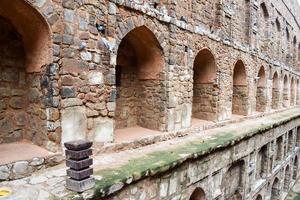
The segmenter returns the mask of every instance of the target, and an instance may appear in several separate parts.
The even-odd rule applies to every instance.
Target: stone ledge
[[[197,159],[199,157],[227,147],[232,146],[241,141],[250,138],[255,135],[266,131],[286,123],[300,116],[300,107],[292,109],[254,120],[252,125],[247,128],[241,126],[240,128],[232,127],[227,127],[226,132],[219,129],[213,130],[214,134],[209,138],[204,141],[199,137],[191,141],[179,143],[176,147],[161,151],[154,151],[151,153],[145,154],[138,158],[132,159],[120,166],[99,170],[95,172],[96,185],[94,189],[83,193],[83,195],[94,196],[94,198],[104,197],[114,193],[122,189],[123,187],[141,179],[159,174],[167,171],[189,160]]]

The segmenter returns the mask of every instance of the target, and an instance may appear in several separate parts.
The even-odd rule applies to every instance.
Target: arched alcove
[[[279,91],[279,79],[278,74],[279,73],[275,72],[272,79],[272,108],[274,109],[278,109],[279,107],[280,89]]]
[[[288,107],[290,105],[289,94],[289,89],[288,76],[286,75],[284,75],[283,84],[283,105],[284,107]]]
[[[271,190],[271,200],[279,200],[280,196],[280,182],[278,178],[276,177],[273,182]]]
[[[116,129],[120,129],[137,126],[156,130],[160,130],[160,116],[164,101],[162,95],[164,94],[161,82],[160,81],[159,76],[163,69],[164,63],[162,48],[154,34],[145,26],[140,26],[127,33],[120,43],[117,54],[116,77],[117,94],[115,119],[116,123]]]
[[[256,100],[256,111],[260,112],[264,112],[266,109],[267,100],[266,95],[266,79],[265,70],[263,66],[261,66],[257,76],[258,80],[257,83]]]
[[[269,18],[269,14],[266,6],[264,2],[260,4],[259,15],[262,20],[258,21],[260,22],[259,32],[260,38],[260,46],[261,52],[266,53],[267,53],[268,49],[268,32]]]
[[[288,192],[291,180],[291,171],[289,165],[287,165],[285,169],[284,183],[283,190],[287,192]]]
[[[43,94],[40,84],[41,75],[40,72],[42,66],[50,63],[52,55],[51,46],[51,40],[48,26],[44,18],[32,7],[23,0],[13,0],[9,1],[0,1],[0,94],[0,111],[4,116],[0,119],[0,143],[9,143],[23,141],[29,141],[37,145],[45,146],[49,140],[47,134],[47,126],[45,105],[42,100]],[[55,151],[55,148],[50,150]]]
[[[238,61],[237,61],[234,67],[233,74],[233,88],[232,107],[232,112],[233,114],[242,115],[247,115],[247,107],[248,95],[247,78],[244,63],[240,60]]]
[[[206,196],[204,190],[200,188],[196,188],[191,195],[189,199],[190,200],[206,200]]]
[[[264,145],[259,151],[257,155],[256,168],[256,177],[257,179],[261,179],[265,178],[267,174],[268,158],[268,151],[267,145]]]
[[[294,141],[293,130],[290,130],[288,133],[288,151],[291,152],[293,150],[294,146]]]
[[[222,188],[225,200],[226,199],[232,199],[241,200],[244,188],[244,180],[243,176],[245,172],[245,161],[244,163],[243,159],[232,164],[229,168],[222,180]]]
[[[256,198],[256,200],[263,200],[262,196],[259,194]]]
[[[293,166],[293,178],[292,176],[293,180],[296,180],[298,175],[298,164],[299,166],[298,161],[298,156],[295,156]]]
[[[20,35],[22,39],[26,56],[24,65],[27,72],[39,72],[42,66],[51,63],[52,59],[52,47],[50,29],[46,21],[41,14],[37,11],[31,6],[23,0],[10,0],[9,3],[6,1],[0,1],[0,15],[7,20],[14,26],[16,30]]]
[[[277,138],[276,141],[276,161],[279,162],[282,160],[283,154],[283,137],[281,136]]]
[[[217,103],[217,99],[215,98],[218,94],[218,88],[216,84],[216,73],[217,69],[214,57],[212,53],[208,49],[204,49],[199,52],[195,58],[193,70],[194,70],[193,83],[193,101],[192,116],[196,118],[207,120],[215,120],[217,116],[216,117]]]
[[[290,100],[290,105],[293,106],[295,105],[296,89],[296,86],[295,82],[294,77],[291,78],[290,89],[290,98],[291,102]]]

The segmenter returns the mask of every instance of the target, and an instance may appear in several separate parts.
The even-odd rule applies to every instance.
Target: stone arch
[[[163,32],[163,27],[157,27],[160,26],[156,24],[150,19],[146,18],[142,16],[133,16],[135,17],[130,17],[126,19],[127,20],[121,22],[117,25],[116,32],[121,33],[117,39],[116,40],[116,44],[114,47],[114,51],[118,51],[119,47],[122,42],[124,37],[129,33],[137,28],[142,27],[144,27],[150,31],[153,36],[155,36],[160,48],[161,48],[165,58],[165,62],[167,62],[169,52],[169,48],[166,42],[167,40],[162,32]],[[163,66],[164,71],[166,71],[166,65]],[[115,63],[114,60],[113,63]]]
[[[51,33],[50,28],[47,22],[41,14],[24,0],[11,0],[8,4],[5,0],[0,2],[0,16],[8,20],[16,29],[19,34],[20,34],[24,44],[25,54],[26,52],[25,67],[27,72],[40,72],[42,66],[48,64],[52,62],[52,46]]]
[[[244,180],[243,175],[245,172],[245,162],[242,160],[236,162],[231,165],[223,178],[222,183],[222,188],[225,199],[232,199],[241,200],[242,198],[243,191],[244,187]]]
[[[258,194],[260,195],[257,195],[256,200],[263,200],[262,195]]]
[[[288,133],[288,150],[289,152],[293,150],[294,144],[293,130],[290,130]]]
[[[298,156],[296,155],[294,159],[293,166],[293,178],[292,176],[293,180],[296,180],[298,175],[298,167],[299,163],[298,165],[299,160],[298,162]]]
[[[260,20],[259,35],[260,33],[260,41],[261,45],[260,45],[262,53],[268,51],[268,30],[269,22],[268,24],[269,14],[265,3],[264,2],[260,4],[260,16],[262,20]]]
[[[265,178],[267,174],[268,157],[268,149],[267,145],[263,145],[258,152],[257,156],[256,167],[256,175],[258,179],[263,178]]]
[[[277,72],[275,72],[272,79],[272,108],[274,109],[278,109],[279,107],[280,89],[279,91],[279,77]]]
[[[277,38],[276,45],[277,48],[276,49],[277,53],[276,51],[277,56],[281,56],[281,36],[282,38],[281,33],[281,25],[279,21],[278,16],[275,21],[276,31],[275,29],[276,33],[277,34],[275,34]]]
[[[276,177],[273,182],[271,190],[271,200],[279,200],[280,198],[280,182],[278,178]]]
[[[204,190],[201,188],[196,188],[191,195],[189,199],[190,200],[206,200],[206,196]]]
[[[296,93],[295,95],[296,91],[296,86],[295,82],[294,77],[291,78],[290,89],[290,100],[291,100],[290,104],[291,106],[295,105],[295,101]]]
[[[288,107],[290,105],[289,96],[289,88],[288,77],[285,73],[283,80],[283,105],[284,107]]]
[[[276,155],[276,161],[279,162],[280,162],[283,156],[283,136],[281,136],[277,138],[276,141],[276,150],[277,148]]]
[[[289,189],[290,184],[291,180],[291,174],[290,167],[288,164],[285,169],[284,183],[283,190],[287,192]]]
[[[258,73],[257,78],[258,78],[257,83],[256,100],[256,110],[260,112],[264,112],[266,109],[267,100],[266,93],[266,81],[267,81],[265,69],[263,66],[261,66]]]
[[[160,78],[159,79],[164,67],[164,57],[162,49],[157,39],[152,31],[145,26],[141,26],[133,29],[125,35],[118,47],[117,55],[116,76],[117,97],[116,104],[116,112],[115,116],[116,124],[116,129],[126,128],[135,126],[139,126],[151,129],[160,130],[160,112],[162,112],[161,108],[164,103],[163,90]]]
[[[236,63],[233,70],[233,88],[232,107],[232,113],[234,114],[243,115],[247,115],[248,89],[247,82],[247,78],[245,66],[243,62],[243,61],[240,60],[236,62]]]
[[[217,67],[214,56],[209,49],[206,48],[199,51],[195,58],[194,62],[193,91],[193,101],[192,116],[196,118],[207,120],[216,120],[217,116],[216,117],[217,109],[217,99],[213,98],[218,94],[218,87],[216,87],[217,71]]]
[[[3,115],[0,121],[0,143],[8,143],[27,140],[36,145],[45,146],[49,140],[47,133],[47,126],[45,106],[43,100],[43,91],[40,86],[41,76],[41,67],[51,62],[52,55],[51,46],[50,30],[47,23],[41,15],[34,8],[24,1],[18,0],[0,1],[0,71],[1,77],[0,79],[1,101],[0,111]],[[52,152],[56,150],[53,146]],[[34,108],[35,112],[31,112]]]

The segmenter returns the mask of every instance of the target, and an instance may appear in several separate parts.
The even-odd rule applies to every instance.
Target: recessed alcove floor
[[[208,125],[212,125],[216,123],[215,122],[201,119],[196,118],[192,118],[192,123],[191,121],[192,125],[191,128],[202,127],[204,127]]]
[[[163,134],[163,132],[158,131],[145,128],[138,126],[133,126],[135,127],[131,127],[120,129],[115,130],[114,137],[114,142],[117,143],[133,141],[137,139],[143,138],[143,137],[159,135]]]
[[[0,144],[0,165],[2,165],[16,162],[18,161],[31,160],[34,158],[45,158],[49,157],[53,155],[54,154],[50,152],[43,148],[33,144],[27,141],[19,141],[21,142],[8,143]]]

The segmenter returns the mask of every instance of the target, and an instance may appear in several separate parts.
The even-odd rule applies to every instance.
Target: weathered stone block
[[[66,159],[66,166],[72,168],[70,169],[80,170],[88,167],[92,165],[93,163],[93,162],[92,158],[87,158],[89,159],[86,159],[78,161],[76,159],[76,161],[68,159],[67,161]]]
[[[68,150],[79,151],[83,150],[88,149],[92,146],[93,143],[89,141],[83,140],[74,140],[76,141],[72,141],[64,143],[64,145]]]
[[[71,178],[76,180],[80,180],[90,177],[93,173],[93,169],[91,168],[87,168],[82,170],[76,171],[78,170],[68,169],[67,172],[67,176],[71,177]]]
[[[62,122],[61,120],[62,134],[62,143],[64,143],[70,141],[82,139],[85,139],[86,135],[85,134],[87,126],[87,119],[85,113],[85,107],[76,106],[74,107],[68,107],[61,111],[61,116]]]
[[[66,150],[66,155],[67,159],[80,160],[84,159],[90,156],[91,154],[92,156],[92,149],[85,149],[87,150],[76,151],[70,150]]]
[[[70,190],[78,192],[82,192],[86,190],[91,189],[93,186],[94,188],[95,182],[93,177],[90,177],[90,178],[79,181],[75,180],[70,178],[66,180],[66,188]]]

